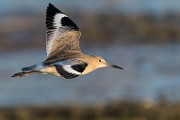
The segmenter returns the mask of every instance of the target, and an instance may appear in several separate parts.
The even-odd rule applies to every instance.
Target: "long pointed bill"
[[[119,69],[122,69],[120,70],[125,69],[121,67],[116,65],[110,64],[108,64],[108,66]]]

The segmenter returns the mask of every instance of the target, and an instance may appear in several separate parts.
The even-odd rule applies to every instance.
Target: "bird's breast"
[[[84,71],[83,70],[82,75],[88,74],[89,73],[95,70],[95,68],[89,65],[88,65]]]

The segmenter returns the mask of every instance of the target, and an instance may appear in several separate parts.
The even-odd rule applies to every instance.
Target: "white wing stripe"
[[[54,6],[51,4],[48,5],[46,12],[46,26],[47,30],[46,37],[46,49],[48,59],[49,57],[54,55],[60,51],[64,49],[71,49],[75,50],[80,51],[79,43],[79,39],[80,35],[79,29],[75,23],[66,15],[59,10]],[[64,47],[69,46],[66,48]]]
[[[47,48],[46,52],[47,50],[47,55],[49,55],[49,53],[51,50],[54,37],[56,37],[56,33],[59,28],[63,26],[61,24],[61,20],[63,17],[67,17],[67,16],[61,13],[59,13],[54,16],[53,25],[55,28],[55,30],[48,30],[48,32],[51,31],[52,32],[49,36],[49,41],[47,41],[46,45],[47,45],[46,49]]]
[[[72,68],[71,69],[71,65],[66,65],[62,67],[65,68],[63,69],[70,73],[77,74],[75,75],[80,75],[82,73],[78,72]]]
[[[56,28],[57,29],[60,27],[62,27],[61,23],[61,19],[64,17],[68,17],[67,16],[61,13],[59,13],[55,15],[54,18],[54,25]]]
[[[48,56],[52,48],[53,39],[56,35],[57,30],[56,32],[55,30],[54,34],[50,35],[49,37],[49,41],[46,42],[46,48],[47,50],[46,49],[47,53]]]

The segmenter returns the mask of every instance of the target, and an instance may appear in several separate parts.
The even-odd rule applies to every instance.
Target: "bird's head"
[[[104,59],[100,56],[92,56],[94,60],[93,61],[94,64],[96,64],[97,68],[108,67],[110,66],[111,67],[119,69],[123,69],[123,68],[117,65],[111,64],[105,61],[107,60]]]

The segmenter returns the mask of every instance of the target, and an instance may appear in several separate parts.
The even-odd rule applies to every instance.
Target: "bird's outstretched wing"
[[[59,58],[63,60],[64,59],[74,58],[73,57],[72,55],[76,56],[81,54],[80,48],[79,45],[79,39],[81,34],[77,25],[67,16],[50,3],[49,2],[46,13],[46,27],[47,31],[46,42],[46,46],[47,58],[45,61],[53,60]]]
[[[77,77],[82,74],[82,73],[86,68],[88,65],[87,63],[79,59],[70,59],[68,60],[67,60],[59,62],[54,63],[51,65],[54,65],[58,73],[62,76],[67,79],[69,79]]]

